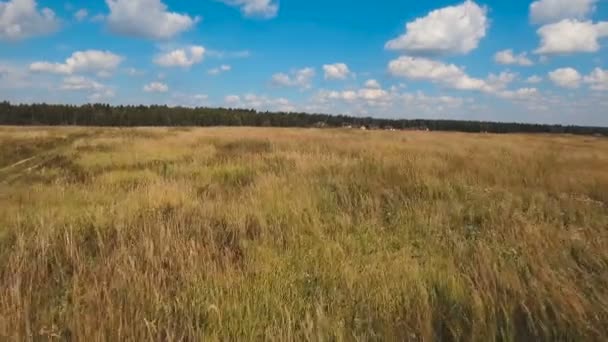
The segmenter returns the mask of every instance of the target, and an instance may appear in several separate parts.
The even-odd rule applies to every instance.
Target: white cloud
[[[207,101],[208,99],[208,95],[204,94],[194,94],[196,95],[192,95],[192,98],[199,101]]]
[[[501,90],[505,88],[517,78],[517,74],[509,72],[502,72],[498,75],[492,74],[489,75],[486,81],[492,91]]]
[[[167,6],[159,0],[106,0],[110,12],[106,19],[107,24],[110,30],[115,33],[128,36],[141,37],[151,39],[169,39],[191,28],[201,19],[197,17],[193,18],[187,15],[168,11]]]
[[[107,88],[103,90],[95,92],[91,94],[87,97],[90,103],[91,102],[101,102],[109,99],[114,97],[116,92],[112,89]]]
[[[169,88],[166,84],[159,82],[153,82],[144,86],[143,90],[146,92],[152,92],[163,93],[168,92]]]
[[[374,89],[378,89],[382,87],[381,86],[378,81],[374,79],[371,79],[366,81],[365,86],[368,88]]]
[[[80,76],[72,76],[64,78],[63,83],[61,87],[62,90],[101,90],[105,89],[106,87],[98,82],[86,77]]]
[[[412,54],[433,55],[444,54],[465,54],[477,48],[480,40],[485,37],[489,24],[486,14],[486,8],[481,7],[472,1],[468,0],[457,6],[451,6],[432,11],[426,16],[406,24],[406,33],[386,43],[386,48],[392,50],[402,50]]]
[[[310,88],[312,80],[315,75],[315,69],[308,67],[298,70],[292,71],[289,75],[285,73],[278,73],[273,75],[272,79],[272,83],[277,86],[294,87],[300,87],[304,89]]]
[[[187,94],[176,92],[171,95],[171,99],[170,106],[183,106],[192,108],[197,107],[204,106],[208,105],[209,96],[206,94]]]
[[[317,98],[322,101],[333,100],[340,100],[350,102],[363,101],[369,104],[384,102],[390,101],[392,98],[391,93],[383,89],[375,88],[361,88],[363,89],[352,90],[336,91],[332,91],[322,90],[317,94]]]
[[[527,56],[525,52],[518,55],[514,55],[513,50],[509,49],[495,53],[494,59],[497,63],[505,65],[509,65],[514,64],[522,66],[531,66],[534,64]]]
[[[276,17],[279,7],[278,3],[273,0],[218,0],[224,3],[231,6],[239,7],[244,15],[248,17],[254,17],[265,18],[267,19]]]
[[[451,88],[463,90],[475,90],[490,91],[490,86],[483,80],[470,77],[458,66],[451,64],[445,64],[441,62],[424,58],[420,58],[403,56],[389,63],[389,71],[393,76],[404,77],[415,80],[425,80],[444,85]]]
[[[375,102],[388,100],[390,96],[388,92],[386,90],[377,88],[366,88],[358,90],[357,94],[360,99],[370,102]]]
[[[603,70],[599,68],[595,68],[590,74],[584,78],[584,82],[591,85],[591,89],[599,91],[604,91],[608,90],[608,70]]]
[[[449,96],[429,96],[420,91],[412,93],[400,93],[397,87],[393,87],[389,90],[368,87],[360,89],[334,90],[320,90],[313,96],[311,104],[303,107],[306,111],[332,113],[339,114],[347,112],[351,115],[357,115],[389,117],[394,117],[397,112],[397,117],[412,116],[419,117],[423,115],[436,118],[439,113],[447,113],[452,116],[455,111],[467,104],[472,104],[474,100]]]
[[[228,95],[224,97],[224,102],[229,105],[236,105],[240,104],[240,96],[236,95]]]
[[[230,65],[221,65],[221,66],[208,70],[208,74],[213,75],[218,75],[222,73],[230,71],[232,69]]]
[[[78,21],[80,22],[84,20],[88,17],[88,11],[85,9],[81,9],[74,13],[74,18]]]
[[[57,30],[59,26],[59,22],[55,16],[55,14],[50,8],[44,8],[38,11],[36,0],[11,0],[7,2],[0,2],[0,40],[16,41],[28,38],[33,36],[44,35],[51,33]]]
[[[572,88],[570,89],[578,88],[582,79],[582,77],[578,71],[572,68],[562,68],[553,71],[549,73],[549,77],[552,82],[557,85],[564,88]]]
[[[29,88],[33,86],[38,86],[42,84],[39,82],[33,82],[31,79],[31,73],[27,70],[20,66],[0,61],[0,89],[14,89]]]
[[[141,76],[145,74],[145,71],[141,70],[132,67],[124,70],[125,73],[130,76]]]
[[[107,71],[105,70],[101,70],[103,71],[99,71],[96,75],[101,78],[110,78],[112,76],[112,72]]]
[[[233,107],[242,108],[248,108],[259,110],[276,111],[291,112],[295,111],[295,107],[287,98],[274,98],[264,95],[260,95],[249,93],[241,96],[237,95],[229,95],[224,98],[225,105],[226,104]]]
[[[323,68],[324,72],[324,76],[326,80],[343,80],[347,78],[351,73],[348,66],[343,63],[337,63],[333,64],[324,65]]]
[[[401,96],[409,102],[417,102],[421,103],[422,102],[432,104],[439,104],[448,105],[452,107],[462,105],[465,101],[464,99],[455,97],[447,96],[439,96],[435,97],[426,95],[422,92],[418,92],[414,93],[406,93]]]
[[[537,32],[541,39],[540,47],[534,52],[538,54],[566,54],[578,52],[597,52],[600,48],[598,39],[608,36],[608,22],[599,22],[595,25],[590,21],[582,21],[566,19],[557,23],[542,26]]]
[[[206,54],[210,57],[216,58],[219,59],[232,59],[247,58],[251,56],[251,52],[249,50],[231,51],[213,50],[209,50]]]
[[[522,88],[512,91],[507,90],[497,93],[498,96],[507,99],[522,101],[534,99],[539,96],[539,92],[537,88]]]
[[[158,56],[154,59],[154,63],[161,66],[166,67],[180,67],[187,68],[199,63],[204,59],[205,52],[205,48],[201,46],[191,46],[184,49],[180,49],[174,50]]]
[[[30,71],[39,72],[46,72],[60,74],[72,74],[80,72],[93,73],[99,73],[102,75],[113,72],[120,64],[124,58],[108,51],[91,50],[74,52],[70,57],[66,59],[65,63],[53,63],[44,61],[34,62],[29,67]]]
[[[61,90],[70,91],[89,91],[87,98],[89,102],[100,102],[104,100],[107,100],[115,96],[115,91],[111,88],[92,79],[86,77],[80,76],[70,76],[63,79],[63,82],[60,88]]]
[[[525,80],[526,83],[533,84],[541,83],[543,79],[539,76],[537,75],[533,75],[529,77]]]
[[[415,111],[415,115],[418,117],[420,112],[430,113],[434,118],[441,113],[448,113],[453,114],[453,111],[463,107],[468,104],[472,104],[472,100],[463,98],[448,96],[429,96],[420,91],[413,93],[405,93],[400,95],[397,99],[396,103],[399,107],[403,107],[403,105]]]
[[[533,2],[530,6],[530,16],[532,21],[539,24],[548,23],[552,23],[560,21],[564,19],[584,19],[595,10],[595,5],[599,0],[541,0]]]
[[[516,73],[508,72],[502,72],[498,74],[489,74],[486,79],[475,78],[468,75],[462,68],[452,64],[446,64],[431,59],[403,56],[389,63],[389,71],[393,76],[404,77],[414,80],[421,80],[439,84],[445,87],[454,89],[479,91],[505,98],[511,98],[522,97],[523,93],[528,92],[530,88],[526,88],[514,91],[506,90],[509,85],[519,77]]]
[[[93,16],[92,16],[90,20],[92,22],[97,23],[101,23],[105,21],[106,19],[106,17],[102,14],[97,14]]]

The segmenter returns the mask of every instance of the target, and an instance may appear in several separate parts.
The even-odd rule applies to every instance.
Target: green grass
[[[444,133],[333,130],[220,128],[208,129],[157,129],[11,128],[0,128],[0,339],[127,340],[379,340],[444,341],[601,340],[608,339],[608,140],[602,138],[540,135],[483,135]]]

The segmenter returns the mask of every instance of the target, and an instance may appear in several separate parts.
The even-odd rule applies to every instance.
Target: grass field
[[[543,340],[599,341],[608,339],[608,139],[591,137],[474,134],[340,130],[235,128],[191,129],[0,128],[0,340],[47,339],[106,341],[133,340],[313,340],[510,341]]]

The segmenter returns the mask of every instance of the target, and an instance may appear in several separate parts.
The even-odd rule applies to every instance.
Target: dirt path
[[[92,133],[88,133],[84,134],[74,134],[52,148],[35,155],[19,161],[4,168],[0,169],[0,185],[4,185],[9,184],[17,180],[21,177],[47,164],[56,158],[60,156],[70,149],[76,140],[82,138],[92,135]]]

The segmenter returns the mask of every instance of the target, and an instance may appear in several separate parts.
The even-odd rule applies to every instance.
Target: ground
[[[508,135],[317,129],[229,128],[48,128],[0,127],[0,338],[17,340],[45,338],[107,340],[380,340],[445,341],[604,340],[608,337],[608,138],[549,135]]]

